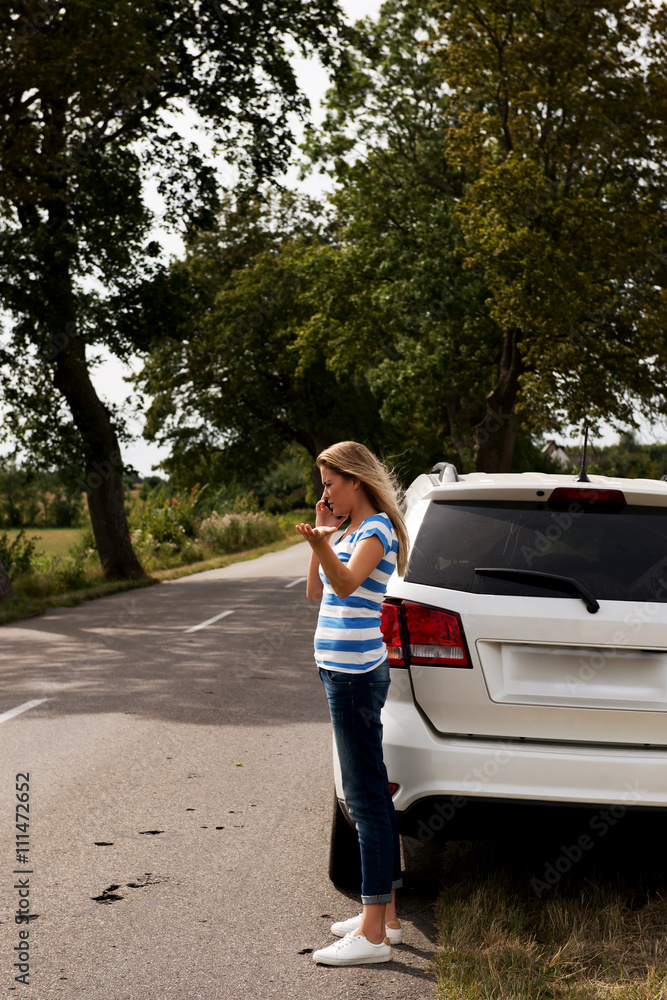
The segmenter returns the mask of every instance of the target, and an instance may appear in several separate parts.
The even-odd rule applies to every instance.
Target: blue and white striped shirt
[[[376,535],[383,544],[384,554],[378,565],[354,593],[345,598],[339,598],[334,592],[321,567],[319,572],[324,588],[315,635],[315,658],[318,666],[328,670],[354,673],[371,671],[387,658],[387,652],[380,629],[381,606],[389,579],[395,567],[399,541],[392,523],[384,512],[367,517],[356,530],[334,544],[334,551],[343,564],[348,563],[356,546],[361,540]]]

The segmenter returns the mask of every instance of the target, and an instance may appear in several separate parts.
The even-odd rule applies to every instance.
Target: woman
[[[403,574],[407,555],[407,533],[398,505],[398,492],[390,472],[366,447],[355,442],[341,442],[322,452],[317,459],[324,489],[316,508],[316,527],[301,523],[295,527],[312,547],[307,582],[307,598],[321,601],[315,640],[315,657],[327,695],[341,770],[345,801],[359,837],[362,872],[362,915],[332,925],[332,933],[343,939],[314,953],[314,961],[330,965],[352,965],[391,961],[391,943],[400,943],[401,932],[395,909],[395,889],[401,885],[400,850],[397,822],[383,759],[380,713],[389,688],[389,667],[380,629],[381,604],[394,566]],[[332,537],[346,518],[350,523],[335,544]]]

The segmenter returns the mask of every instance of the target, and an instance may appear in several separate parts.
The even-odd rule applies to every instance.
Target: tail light
[[[381,629],[386,647],[390,666],[406,666],[401,630],[401,610],[400,605],[384,601],[382,605],[381,612]]]
[[[397,604],[385,602],[382,607],[382,629],[390,666],[404,666],[410,664],[423,664],[437,666],[471,667],[460,618],[455,613],[407,602]]]

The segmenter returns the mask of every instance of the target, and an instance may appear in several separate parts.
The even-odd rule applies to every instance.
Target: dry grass
[[[86,527],[67,528],[35,527],[37,528],[11,529],[4,529],[10,541],[16,538],[20,530],[23,530],[25,539],[36,539],[36,551],[47,555],[66,556],[72,547],[76,545],[86,532]]]
[[[667,1000],[667,864],[663,831],[654,821],[641,824],[648,834],[629,829],[631,824],[609,836],[546,891],[535,891],[536,879],[542,881],[546,862],[562,856],[561,845],[570,841],[515,846],[482,842],[450,844],[446,851],[445,887],[438,904],[438,919],[443,941],[435,962],[439,1000]]]

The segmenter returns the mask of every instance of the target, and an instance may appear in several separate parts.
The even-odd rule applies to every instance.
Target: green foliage
[[[166,485],[165,480],[158,476],[153,475],[143,480],[139,492],[139,499],[144,501],[148,499],[155,490],[160,487]]]
[[[197,507],[189,493],[174,496],[176,503],[168,505],[167,528],[160,542],[147,530],[135,529],[135,544],[144,564],[150,572],[176,568],[271,544],[293,534],[293,517],[279,517],[247,509],[256,507],[256,498],[237,498],[229,502],[229,510],[224,513],[206,512],[205,491],[199,491],[200,512],[193,517],[192,510]],[[78,591],[88,591],[101,585],[103,575],[100,561],[95,550],[92,531],[89,527],[69,549],[66,555],[51,555],[39,551],[39,538],[26,539],[22,530],[13,538],[0,534],[0,559],[9,571],[14,589],[19,598],[39,600]],[[146,524],[152,523],[156,531],[165,526],[161,516],[165,508],[164,497],[155,497],[148,514],[144,510]],[[194,525],[194,535],[187,535],[190,525]],[[178,525],[179,514],[183,524]]]
[[[238,514],[218,514],[214,511],[210,516],[203,520],[200,526],[198,537],[206,546],[216,554],[221,554],[253,548],[268,544],[279,539],[282,534],[280,527],[275,520],[262,513]]]
[[[621,435],[617,444],[601,449],[595,449],[595,458],[591,460],[589,467],[592,472],[613,477],[658,479],[667,474],[667,444],[656,443],[643,445],[639,444],[632,432]]]
[[[310,323],[314,308],[319,311],[317,249],[328,236],[316,216],[317,207],[290,194],[227,203],[216,230],[191,242],[187,259],[172,266],[171,294],[178,299],[186,295],[189,306],[181,326],[175,309],[169,329],[160,334],[137,382],[152,399],[148,412],[146,434],[172,446],[172,455],[162,466],[177,479],[195,474],[211,484],[235,478],[252,481],[272,464],[288,443],[298,442],[314,456],[337,438],[365,436],[377,444],[379,428],[377,405],[369,392],[359,393],[345,372],[340,373],[329,367],[326,353],[318,348],[305,352],[298,341],[298,331]],[[154,330],[150,316],[151,296],[139,308],[140,322]]]
[[[511,471],[515,473],[528,472],[538,472],[548,474],[561,474],[567,470],[558,462],[542,452],[546,442],[540,438],[532,438],[526,435],[518,435]]]
[[[40,538],[34,539],[35,545],[29,562],[24,561],[15,580],[16,594],[22,597],[38,598],[50,595],[65,594],[73,590],[83,589],[101,580],[102,574],[100,563],[95,550],[92,532],[89,526],[80,536],[76,542],[70,545],[66,555],[47,554],[36,545]]]
[[[54,567],[54,573],[56,584],[56,592],[64,592],[81,588],[86,580],[87,573],[87,569],[85,557],[81,556],[79,557],[69,557],[62,560]]]
[[[81,493],[68,491],[58,474],[37,472],[29,467],[21,467],[13,461],[5,459],[0,466],[0,525],[11,527],[29,526],[38,527],[70,527],[79,523],[82,517],[83,505]]]
[[[257,510],[258,502],[254,493],[243,496],[224,490],[214,491],[198,485],[187,491],[171,491],[167,484],[160,483],[154,491],[135,501],[129,515],[133,543],[147,569],[151,570],[189,564],[219,555],[268,544],[283,537],[284,531],[275,519]]]
[[[302,508],[306,505],[306,499],[310,478],[309,474],[312,460],[300,446],[294,446],[287,450],[282,460],[268,470],[258,487],[257,494],[263,509],[270,512],[277,513]]]
[[[321,279],[315,293],[322,304],[309,327],[300,332],[300,347],[318,342],[335,371],[346,373],[361,393],[370,392],[380,407],[383,450],[407,479],[448,453],[462,464],[473,444],[472,429],[484,416],[485,400],[495,381],[502,334],[490,318],[485,303],[488,293],[478,273],[462,268],[463,237],[454,211],[465,180],[451,164],[443,134],[452,120],[450,91],[441,75],[439,63],[423,42],[437,28],[427,4],[393,0],[383,4],[377,25],[366,21],[364,43],[347,55],[348,68],[329,93],[327,117],[322,131],[311,141],[311,156],[328,167],[339,182],[333,200],[337,211],[338,241],[318,261]]]
[[[467,263],[482,274],[489,289],[491,315],[502,331],[519,345],[511,369],[525,426],[545,430],[561,423],[634,422],[637,405],[649,413],[663,410],[667,364],[665,342],[667,259],[665,255],[667,190],[667,138],[663,112],[667,73],[667,53],[664,44],[667,15],[663,5],[625,0],[579,0],[565,5],[559,0],[531,0],[514,6],[502,0],[439,1],[432,6],[440,26],[436,39],[443,73],[452,90],[455,119],[446,132],[453,160],[470,180],[456,210],[465,238]]]
[[[148,536],[156,543],[173,545],[179,551],[188,540],[194,538],[197,514],[201,504],[201,500],[204,490],[196,486],[187,493],[165,494],[164,487],[136,503],[131,513],[129,522],[133,535],[133,541],[139,542],[140,538]]]
[[[255,184],[287,166],[292,143],[290,121],[308,105],[297,84],[291,53],[316,54],[328,65],[344,30],[338,0],[244,0],[159,0],[58,3],[0,1],[0,299],[3,321],[1,397],[5,430],[50,468],[55,461],[80,483],[99,476],[96,466],[112,468],[88,500],[105,573],[138,578],[143,573],[129,545],[117,479],[123,471],[119,445],[126,439],[122,414],[100,401],[89,374],[99,344],[123,360],[144,346],[139,331],[126,321],[138,283],[151,280],[160,269],[161,246],[151,237],[155,218],[145,195],[152,180],[165,200],[160,222],[185,234],[209,227],[220,204],[221,159],[238,174],[239,183]],[[186,110],[207,141],[199,144],[174,124]]]
[[[25,537],[25,533],[22,529],[12,540],[5,531],[0,536],[0,562],[5,568],[11,580],[22,574],[30,572],[35,554],[37,539],[33,538],[29,539]]]
[[[493,384],[501,335],[483,304],[487,293],[478,276],[462,270],[462,236],[452,213],[462,183],[447,163],[441,135],[450,100],[434,59],[421,45],[431,18],[417,4],[386,3],[377,29],[367,24],[356,51],[347,50],[323,132],[311,142],[312,155],[332,168],[340,185],[328,211],[291,194],[226,205],[217,229],[191,241],[187,259],[159,278],[160,294],[149,286],[133,317],[134,325],[157,334],[139,383],[151,398],[147,434],[173,447],[165,467],[175,479],[187,474],[211,483],[231,475],[248,478],[287,442],[298,442],[314,456],[335,439],[358,438],[389,459],[407,479],[448,452],[456,454],[472,443],[471,427],[484,415],[484,401]],[[363,149],[363,156],[352,161],[352,150]]]

